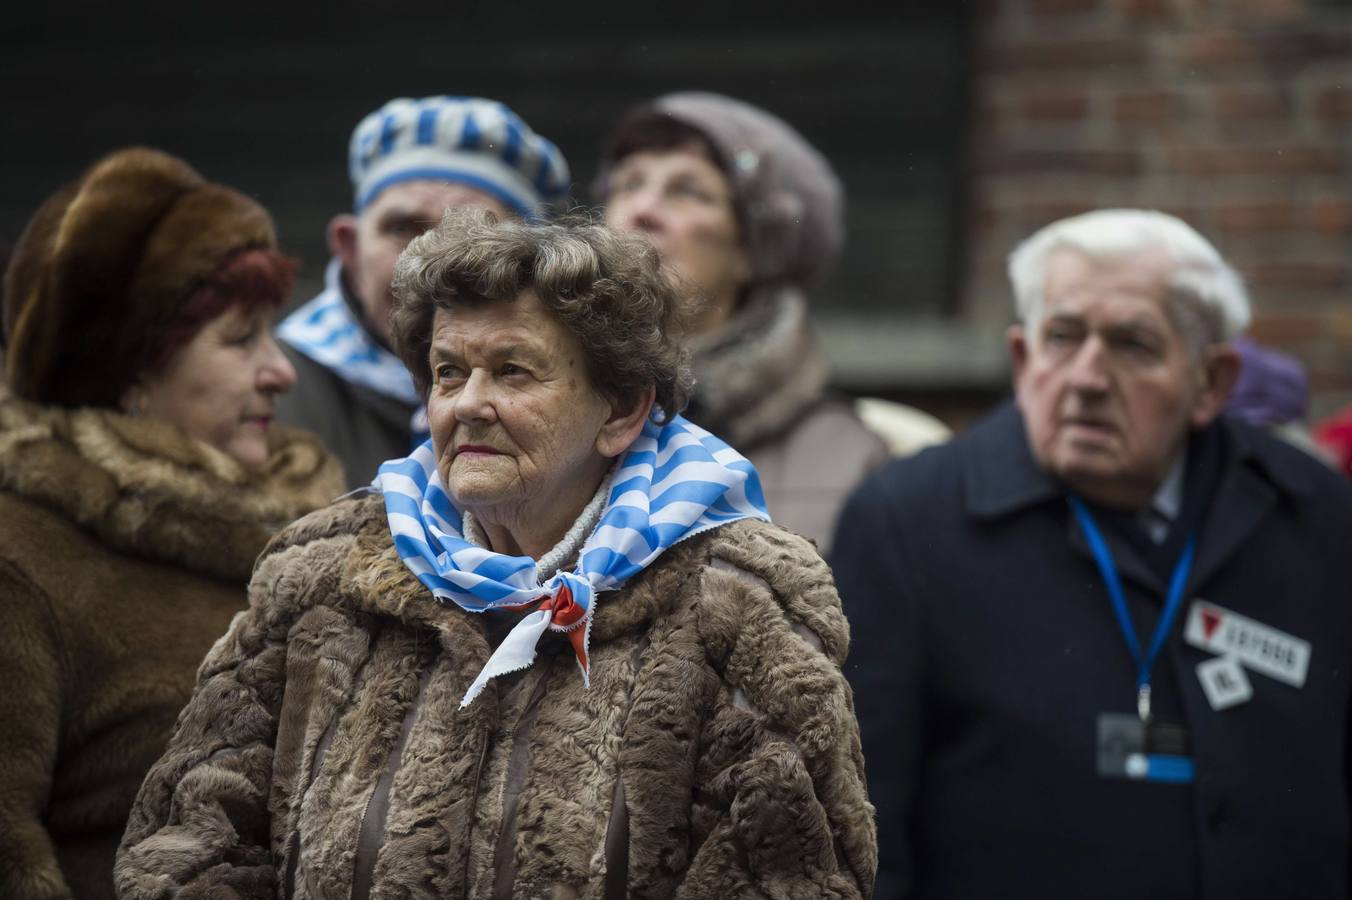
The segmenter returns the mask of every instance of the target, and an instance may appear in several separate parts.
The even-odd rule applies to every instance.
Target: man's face
[[[1138,509],[1146,506],[1184,446],[1190,430],[1207,425],[1219,412],[1237,369],[1229,347],[1210,348],[1203,359],[1193,359],[1182,334],[1166,311],[1167,282],[1174,266],[1164,253],[1152,251],[1114,258],[1095,258],[1063,247],[1048,256],[1043,315],[1029,333],[1017,326],[1009,332],[1017,402],[1023,414],[1033,455],[1043,468],[1089,498],[1113,506]]]
[[[437,224],[447,208],[469,206],[487,209],[504,218],[512,216],[505,206],[493,196],[468,186],[428,180],[399,182],[382,191],[358,216],[344,215],[336,217],[329,225],[330,247],[341,260],[350,284],[368,319],[382,341],[389,344],[389,320],[394,302],[391,284],[396,261],[411,240]]]

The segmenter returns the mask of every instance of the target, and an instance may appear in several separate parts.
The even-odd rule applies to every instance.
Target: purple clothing
[[[1304,366],[1292,356],[1259,344],[1248,338],[1239,338],[1232,343],[1241,355],[1242,365],[1238,379],[1225,408],[1226,413],[1247,423],[1263,426],[1299,421],[1306,416],[1309,398],[1308,384]]]

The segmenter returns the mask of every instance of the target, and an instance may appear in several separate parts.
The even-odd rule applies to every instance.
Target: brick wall
[[[1297,355],[1309,367],[1316,416],[1352,400],[1352,4],[1340,0],[986,0],[978,25],[964,312],[971,322],[1009,318],[1009,293],[1003,273],[1004,255],[1016,241],[1056,218],[1101,206],[1145,206],[1178,214],[1209,236],[1246,277],[1257,311],[1254,336]]]

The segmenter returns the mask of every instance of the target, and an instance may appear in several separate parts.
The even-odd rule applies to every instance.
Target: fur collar
[[[394,617],[408,624],[430,627],[442,633],[448,644],[466,640],[471,632],[484,641],[484,614],[468,613],[453,604],[439,604],[413,575],[393,547],[382,496],[375,493],[354,501],[346,502],[311,516],[287,531],[278,543],[288,545],[304,544],[331,535],[336,529],[356,535],[344,562],[338,594],[353,598],[361,611]],[[591,632],[593,640],[605,640],[638,630],[679,601],[679,585],[708,561],[711,541],[744,525],[737,521],[682,542],[667,550],[656,563],[637,575],[621,590],[600,593]],[[488,648],[484,642],[485,660]]]
[[[392,543],[382,495],[374,493],[345,499],[304,518],[277,536],[260,560],[255,586],[286,583],[287,590],[264,590],[250,599],[270,604],[273,623],[296,618],[305,608],[321,603],[336,604],[360,614],[385,617],[435,632],[444,650],[470,660],[473,673],[486,662],[492,650],[483,615],[469,613],[452,604],[439,604],[403,563]],[[848,645],[848,628],[840,611],[830,569],[805,539],[774,524],[749,519],[729,523],[676,544],[618,591],[601,593],[592,627],[593,645],[644,631],[654,621],[691,602],[691,591],[709,591],[709,579],[722,579],[723,591],[748,590],[744,576],[712,571],[717,558],[766,585],[821,640],[828,655],[839,665]],[[734,634],[741,623],[734,615],[723,622],[723,630]]]
[[[338,464],[311,434],[281,428],[274,430],[272,453],[263,474],[250,473],[227,455],[169,425],[96,408],[74,409],[37,405],[13,397],[0,402],[0,488],[51,509],[119,551],[176,564],[208,575],[246,581],[255,559],[273,533],[294,518],[330,501],[343,488]]]
[[[808,323],[806,297],[796,288],[784,287],[756,291],[739,309],[722,330],[692,343],[696,388],[686,417],[744,451],[782,432],[822,395],[829,375],[827,360],[817,347]]]

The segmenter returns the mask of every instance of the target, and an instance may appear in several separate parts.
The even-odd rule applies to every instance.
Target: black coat
[[[415,440],[411,424],[416,407],[355,384],[286,343],[282,343],[283,350],[298,373],[296,388],[278,398],[278,421],[314,433],[342,463],[347,488],[351,490],[369,485],[384,461],[406,456],[414,448]]]
[[[1029,451],[1020,414],[1009,404],[950,444],[891,464],[862,484],[842,514],[832,561],[853,637],[846,671],[854,687],[872,800],[878,809],[880,864],[875,897],[1035,898],[1325,898],[1349,896],[1349,708],[1352,662],[1352,487],[1310,457],[1256,430],[1229,423],[1215,425],[1221,460],[1185,602],[1153,674],[1156,710],[1188,726],[1198,779],[1190,787],[1106,778],[1096,775],[1096,719],[1103,712],[1133,713],[1135,669],[1084,536],[1073,520],[1062,487],[1038,468]],[[1219,713],[1210,708],[1194,669],[1213,655],[1183,643],[1187,607],[1197,596],[1312,643],[1308,680],[1300,690],[1249,670],[1253,699]],[[1127,542],[1108,534],[1139,634],[1150,636],[1162,605],[1164,581]]]

